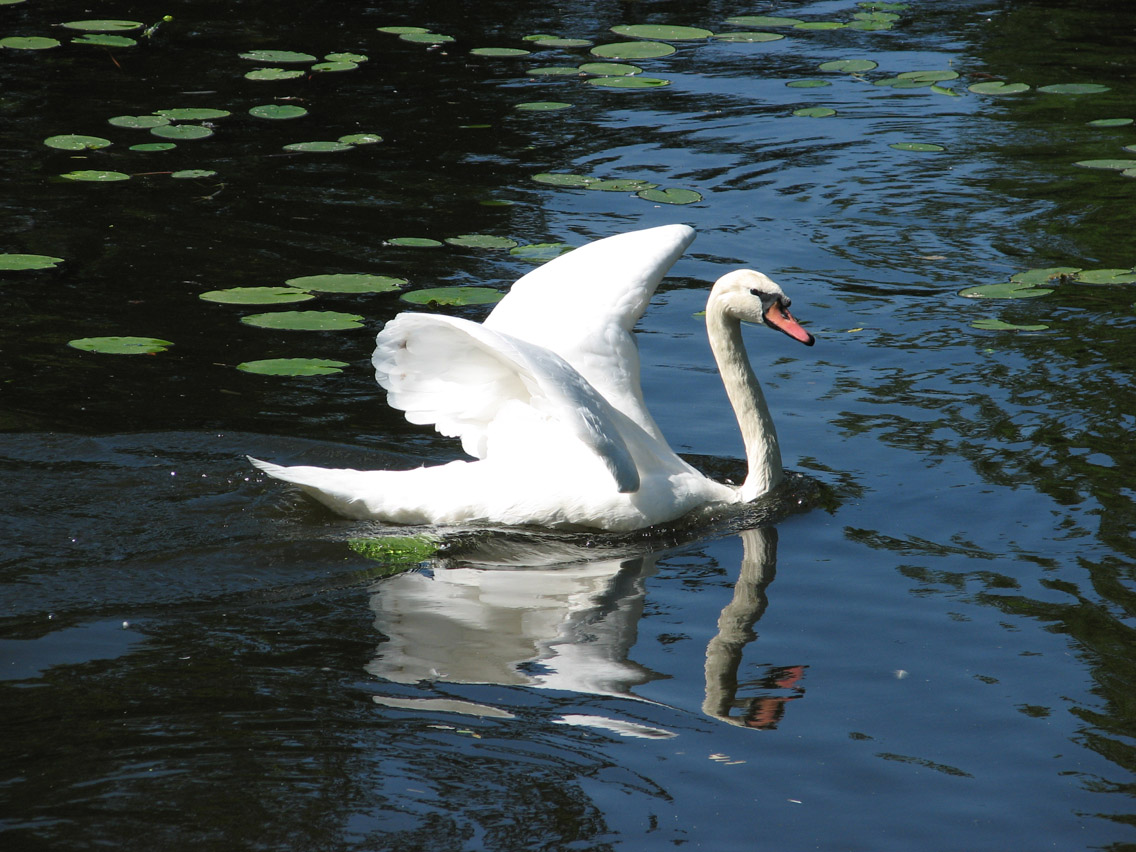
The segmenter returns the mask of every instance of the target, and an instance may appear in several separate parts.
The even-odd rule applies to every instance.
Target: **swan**
[[[718,483],[697,471],[670,448],[644,402],[634,327],[666,272],[694,239],[694,230],[684,225],[667,225],[612,236],[584,245],[541,266],[519,279],[483,323],[439,315],[401,313],[378,334],[372,364],[389,403],[414,424],[432,424],[442,435],[459,438],[464,451],[475,459],[403,471],[369,471],[278,465],[249,457],[253,465],[273,477],[294,484],[342,516],[404,524],[465,525],[528,525],[628,531],[671,521],[705,504],[749,502],[772,489],[783,479],[782,461],[772,417],[742,341],[742,322],[765,324],[810,347],[815,340],[789,312],[790,298],[765,274],[748,269],[729,272],[714,283],[707,302],[706,323],[711,348],[743,436],[749,474],[740,486]]]

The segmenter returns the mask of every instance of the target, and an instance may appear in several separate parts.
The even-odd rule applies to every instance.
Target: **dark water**
[[[672,84],[652,91],[607,90],[526,70],[588,61],[587,49],[542,50],[518,61],[471,57],[474,46],[516,46],[538,31],[611,43],[616,23],[678,23],[721,31],[732,14],[851,20],[853,4],[395,4],[187,3],[91,9],[60,1],[0,7],[0,35],[54,35],[66,45],[44,52],[0,50],[3,250],[65,257],[61,267],[0,277],[0,715],[0,838],[5,849],[703,849],[1132,849],[1135,723],[1134,288],[1063,283],[1041,299],[967,301],[956,292],[1038,266],[1133,267],[1133,179],[1072,165],[1077,160],[1125,156],[1136,129],[1089,126],[1095,118],[1136,117],[1134,9],[1122,3],[914,3],[890,32],[798,32],[765,44],[682,42],[672,56],[635,63]],[[386,409],[368,368],[372,335],[401,308],[396,295],[328,295],[302,306],[362,313],[366,329],[332,333],[271,332],[239,323],[251,309],[201,302],[199,292],[334,271],[401,275],[414,287],[476,283],[503,287],[532,267],[503,251],[392,248],[387,238],[488,233],[527,243],[570,242],[681,220],[700,235],[655,299],[641,328],[646,396],[675,447],[726,473],[736,468],[741,446],[697,319],[708,281],[738,265],[759,267],[784,285],[819,345],[793,349],[756,329],[749,336],[807,512],[758,507],[749,519],[704,519],[653,537],[575,539],[467,532],[435,562],[401,574],[349,546],[378,529],[338,519],[250,471],[242,454],[328,465],[404,466],[453,458],[456,448]],[[148,134],[109,126],[108,117],[182,106],[229,108],[213,136],[158,155],[127,151]],[[368,54],[360,70],[277,83],[249,83],[241,51],[271,49]],[[698,205],[656,205],[628,194],[548,188],[530,180],[545,171],[641,178],[702,193]],[[72,47],[58,22],[100,16],[152,21],[174,15],[145,48]],[[239,362],[286,355],[347,360],[343,374],[315,379],[262,378],[236,371]],[[115,334],[165,337],[176,346],[157,356],[98,356],[66,347],[72,338]],[[334,155],[285,156],[284,143],[376,132],[385,142]],[[958,96],[870,85],[900,71],[947,68]],[[439,49],[399,41],[375,27],[418,24],[458,39]],[[115,145],[77,156],[41,144],[55,133],[104,135]],[[308,117],[276,123],[248,117],[247,108],[279,99],[307,107]],[[1000,99],[967,92],[987,75],[1031,84],[1030,93]],[[105,186],[57,179],[74,168],[120,169],[134,178]],[[873,58],[866,80],[816,70],[821,61]],[[1107,84],[1102,95],[1047,95],[1036,87],[1067,82]],[[1049,326],[1040,332],[984,331],[970,324],[989,319]],[[177,182],[162,171],[214,168],[218,179]],[[520,113],[517,102],[570,101],[561,113]],[[892,150],[907,140],[942,145],[940,154]],[[835,107],[832,118],[793,117],[805,106]],[[829,79],[825,88],[786,87],[797,79]]]

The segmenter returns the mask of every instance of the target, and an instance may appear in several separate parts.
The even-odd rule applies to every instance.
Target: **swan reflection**
[[[665,676],[632,659],[645,600],[647,579],[655,573],[660,552],[625,553],[580,562],[581,547],[570,549],[577,561],[560,561],[570,553],[528,543],[520,554],[481,550],[437,563],[432,571],[404,573],[384,580],[374,587],[370,602],[377,630],[387,637],[366,671],[393,683],[412,684],[426,682],[515,685],[644,700],[633,691],[641,685]],[[757,637],[753,628],[767,606],[766,589],[776,573],[777,529],[764,527],[739,532],[744,551],[733,595],[718,619],[718,630],[706,650],[704,713],[727,723],[760,728],[774,728],[788,702],[804,693],[799,684],[803,667],[774,667],[760,680],[739,684],[738,674],[745,647]],[[404,698],[379,696],[374,701],[389,706],[499,716],[512,715],[504,710],[449,698]],[[666,735],[665,731],[619,731],[635,735]],[[566,724],[588,724],[577,717],[564,718]],[[593,721],[609,729],[615,720]]]

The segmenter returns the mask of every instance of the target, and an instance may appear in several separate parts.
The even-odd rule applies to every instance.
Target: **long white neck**
[[[745,502],[751,500],[775,487],[783,478],[782,460],[774,424],[760,385],[749,361],[742,338],[740,320],[726,312],[725,307],[719,300],[711,298],[707,307],[706,320],[710,344],[729,399],[735,412],[743,438],[748,467],[747,478],[738,491]]]

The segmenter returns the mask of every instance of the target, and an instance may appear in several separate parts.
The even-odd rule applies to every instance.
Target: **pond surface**
[[[912,2],[892,19],[850,3],[344,4],[174,2],[86,9],[49,1],[0,6],[0,35],[55,38],[54,49],[0,48],[3,251],[63,258],[54,268],[0,272],[0,531],[0,714],[0,839],[5,849],[522,850],[889,850],[1126,849],[1136,844],[1136,624],[1135,285],[1058,277],[1028,298],[966,298],[958,293],[1033,269],[1131,270],[1136,263],[1133,178],[1077,161],[1135,158],[1136,125],[1099,120],[1136,118],[1131,3]],[[747,332],[803,505],[728,523],[702,521],[635,538],[463,531],[432,560],[409,568],[360,545],[385,530],[340,519],[250,469],[243,455],[327,466],[405,467],[457,458],[458,447],[387,408],[369,367],[374,334],[406,305],[397,293],[323,293],[295,306],[205,302],[200,293],[344,271],[406,278],[403,292],[460,284],[504,289],[533,265],[510,251],[445,243],[466,233],[566,245],[672,221],[694,225],[700,236],[663,285],[640,326],[646,398],[675,448],[726,476],[740,466],[741,444],[698,319],[709,281],[737,266],[756,266],[783,285],[818,344],[809,350],[757,329]],[[671,40],[669,56],[626,60],[667,85],[621,89],[542,71],[598,60],[591,48],[630,40],[611,26],[658,23],[785,36],[769,41]],[[193,106],[232,114],[182,122],[214,131],[161,152],[130,149],[162,138],[107,120]],[[256,49],[366,55],[353,70],[313,70],[279,81],[246,80]],[[97,14],[151,23],[172,15],[136,47],[73,44],[82,33],[56,25]],[[294,308],[360,315],[353,331],[279,331],[240,322],[247,315]],[[560,188],[532,179],[546,172],[643,181],[686,192],[654,201],[623,190]],[[341,372],[311,377],[255,376],[236,365],[285,356],[341,360]],[[154,355],[81,352],[68,341],[101,336],[151,336],[174,344]],[[742,14],[888,26],[880,29],[747,26],[726,21]],[[365,133],[383,140],[331,153],[292,153],[283,146]],[[100,150],[56,150],[43,140],[73,133],[111,140]],[[377,29],[417,25],[454,40],[430,45]],[[282,121],[248,114],[257,105],[303,106],[307,115]],[[91,169],[128,175],[111,183],[59,178]],[[969,90],[997,80],[1030,87],[1010,96]],[[857,74],[818,66],[849,58],[876,63]],[[535,33],[587,41],[578,47],[524,40]],[[529,49],[519,57],[478,56],[480,47]],[[487,306],[431,308],[480,319]],[[431,248],[390,244],[400,236],[440,241]]]

